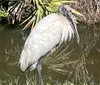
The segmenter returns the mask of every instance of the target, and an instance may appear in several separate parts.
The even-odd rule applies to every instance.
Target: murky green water
[[[12,27],[3,25],[0,25],[0,80],[5,81],[5,80],[9,80],[12,77],[18,77],[19,75],[20,79],[20,82],[24,82],[25,80],[25,75],[26,77],[25,73],[23,74],[20,70],[18,66],[18,63],[20,55],[24,42],[25,39],[24,32],[22,32],[20,28],[17,26]],[[98,51],[93,50],[92,51],[86,59],[87,62],[86,65],[89,75],[91,78],[92,80],[93,78],[94,82],[100,82],[100,53],[96,52]],[[68,78],[66,78],[67,76],[65,74],[63,75],[59,73],[57,75],[56,72],[48,71],[47,67],[44,66],[43,68],[44,68],[43,72],[45,76],[43,80],[45,81],[45,79],[49,79],[47,78],[51,75],[56,82],[57,80],[57,79],[61,82],[65,81]],[[33,73],[36,74],[36,71]],[[75,58],[74,56],[73,59]],[[53,81],[52,78],[51,80]]]
[[[0,80],[3,80],[8,79],[12,76],[18,77],[17,76],[21,75],[21,73],[19,69],[17,64],[20,54],[24,41],[23,38],[24,38],[22,32],[21,34],[20,28],[16,29],[18,27],[16,26],[17,27],[12,27],[1,25],[0,28]]]
[[[93,49],[87,58],[87,67],[90,74],[94,81],[95,79],[95,82],[100,82],[100,53],[94,50]]]

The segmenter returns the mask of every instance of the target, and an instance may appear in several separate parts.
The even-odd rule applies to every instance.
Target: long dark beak
[[[80,40],[79,37],[79,36],[76,25],[74,25],[74,29],[77,39],[78,44]],[[75,10],[72,8],[71,7],[72,13],[73,13],[77,15],[78,16],[84,17],[81,13],[76,10]],[[74,24],[77,24],[75,22],[77,21],[73,21]]]
[[[72,13],[68,13],[67,16],[67,17],[70,21],[72,23],[70,23],[72,27],[72,30],[73,28],[75,35],[76,33],[77,42],[78,44],[80,40],[79,35],[78,33],[76,24],[73,18]]]

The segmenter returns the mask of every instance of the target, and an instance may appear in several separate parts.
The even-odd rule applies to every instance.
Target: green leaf
[[[33,0],[33,3],[36,4],[32,6],[36,6],[36,9],[34,10],[35,12],[35,14],[31,16],[30,16],[24,21],[22,22],[24,23],[28,21],[29,21],[24,28],[27,28],[31,26],[32,29],[35,25],[35,24],[39,22],[39,20],[40,20],[44,17],[51,13],[59,13],[58,10],[59,6],[63,3],[77,3],[77,1],[73,0]],[[34,20],[33,18],[34,16]],[[78,14],[79,14],[79,13],[78,12]],[[33,21],[32,22],[32,20],[33,20]]]
[[[48,83],[47,83],[46,85],[52,85]]]
[[[7,17],[9,15],[4,11],[0,10],[0,17]]]

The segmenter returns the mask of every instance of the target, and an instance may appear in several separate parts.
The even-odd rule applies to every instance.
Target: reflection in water
[[[18,62],[20,54],[21,51],[24,43],[25,38],[22,31],[17,27],[18,26],[12,27],[4,26],[0,25],[0,80],[7,80],[13,76],[14,77],[16,77],[20,76],[20,82],[24,82],[25,81],[25,77],[26,75],[22,73],[21,72],[18,66]],[[100,57],[99,59],[100,53],[94,52],[94,51],[90,53],[86,60],[87,60],[86,64],[88,72],[89,72],[89,76],[94,80],[99,82],[100,76]],[[73,68],[77,67],[75,65],[77,64],[73,64],[74,63],[76,62],[73,62],[72,64],[72,65],[71,66],[69,62],[68,61],[69,66],[64,66],[65,71],[66,70],[70,69],[69,70],[66,75],[64,73],[64,75],[54,72],[55,71],[48,70],[48,66],[51,66],[50,65],[50,59],[47,63],[48,64],[46,67],[45,62],[43,68],[44,71],[43,71],[45,76],[43,76],[44,79],[44,83],[46,80],[46,82],[48,81],[49,83],[48,76],[50,80],[51,79],[52,82],[52,76],[54,80],[60,80],[58,81],[63,82],[67,79],[69,79],[66,77],[71,77],[73,70],[71,73],[71,68]],[[75,53],[76,51],[72,49],[70,51],[66,51],[63,53],[69,52],[69,54],[72,52],[74,52],[71,58],[69,56],[68,59],[70,62],[70,59],[75,60],[79,59],[77,58]],[[91,43],[86,43],[85,45],[84,43],[81,45],[80,43],[80,47],[83,47],[81,48],[87,47],[85,46]],[[83,28],[82,30],[81,28],[80,34],[82,34],[82,32],[84,36]],[[88,45],[87,48],[84,50],[82,51],[86,52],[86,51],[89,47]],[[79,52],[81,56],[80,50],[81,49],[78,49],[78,54]],[[59,50],[58,52],[60,57],[61,56],[63,55],[60,55]],[[61,64],[58,65],[57,62],[55,62],[53,63],[57,64],[58,66]],[[89,34],[86,31],[84,32],[87,34]],[[62,56],[66,56],[68,55],[66,54],[64,55]],[[36,73],[37,72],[34,72],[34,76]],[[83,40],[80,41],[83,42],[85,41]],[[61,62],[59,61],[58,61],[59,64]],[[56,61],[56,57],[54,60]],[[61,48],[60,52],[62,50]],[[49,67],[49,70],[51,68]],[[92,32],[90,35],[91,36]],[[51,65],[53,64],[52,62]],[[77,46],[76,48],[78,48]],[[64,47],[63,49],[65,49]],[[49,77],[50,75],[51,77]],[[63,61],[63,58],[62,59]],[[55,67],[56,69],[56,66]],[[76,69],[73,69],[74,70]]]
[[[13,28],[15,27],[1,26],[0,27],[0,80],[4,80],[10,78],[12,76],[16,76],[21,75],[21,71],[20,73],[17,63],[18,60],[20,55],[21,49],[23,45],[23,36],[19,28],[18,29],[14,29],[17,27]]]
[[[87,66],[88,70],[91,75],[90,74],[91,78],[94,78],[92,79],[96,81],[94,82],[99,82],[100,84],[100,53],[95,50],[91,51],[91,52],[87,58]]]

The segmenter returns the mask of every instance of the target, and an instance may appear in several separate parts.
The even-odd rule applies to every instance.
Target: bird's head
[[[73,30],[75,35],[76,35],[78,44],[79,42],[79,35],[77,29],[75,21],[76,23],[76,17],[72,14],[78,15],[83,17],[83,15],[77,11],[75,10],[65,3],[63,3],[59,8],[60,13],[68,19],[71,26]]]
[[[70,13],[72,13],[72,8],[64,3],[59,7],[59,12],[64,16],[65,16]]]
[[[83,15],[77,11],[75,10],[65,3],[64,2],[61,6],[60,4],[59,11],[63,16],[67,16],[68,17],[72,15],[73,14],[77,15],[78,16],[82,16],[83,18]]]

